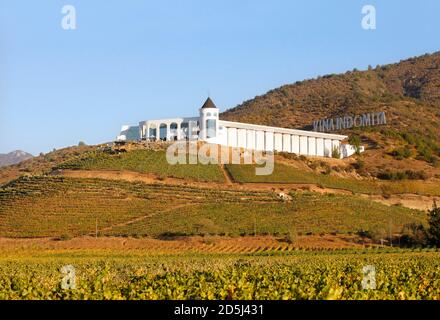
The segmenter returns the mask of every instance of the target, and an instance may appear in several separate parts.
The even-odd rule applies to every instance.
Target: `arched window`
[[[186,139],[187,141],[189,138],[189,123],[187,122],[182,122],[181,125],[181,134],[182,138]]]
[[[207,117],[211,117],[211,113],[209,111],[206,115]]]
[[[170,135],[169,139],[172,141],[178,140],[177,139],[177,135],[178,137],[177,132],[178,124],[174,122],[170,124],[170,132],[169,137]]]
[[[216,120],[214,119],[207,119],[206,122],[207,138],[212,138],[216,137]]]
[[[149,131],[147,134],[147,139],[152,140],[156,140],[157,136],[157,127],[155,123],[151,123],[153,124],[150,124]]]
[[[167,125],[165,124],[161,124],[159,128],[159,136],[160,140],[166,141],[167,137]]]

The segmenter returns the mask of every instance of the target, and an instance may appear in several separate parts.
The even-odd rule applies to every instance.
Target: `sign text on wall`
[[[318,121],[313,121],[313,130],[316,131],[322,132],[353,128],[354,127],[361,127],[382,125],[386,125],[386,119],[385,112],[373,112],[360,115],[348,116],[344,116],[335,118],[316,120]]]

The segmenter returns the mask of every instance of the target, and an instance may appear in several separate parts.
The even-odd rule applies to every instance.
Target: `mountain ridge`
[[[20,162],[33,158],[33,155],[29,153],[25,152],[21,150],[16,150],[5,154],[0,154],[0,167],[7,166],[20,163]]]

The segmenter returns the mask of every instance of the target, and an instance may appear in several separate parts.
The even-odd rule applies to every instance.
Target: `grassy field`
[[[383,181],[357,180],[353,178],[342,178],[331,175],[319,174],[303,171],[281,163],[275,163],[274,172],[270,175],[255,175],[255,165],[226,165],[226,168],[232,177],[236,182],[249,183],[288,183],[311,184],[317,184],[329,188],[342,189],[351,191],[355,193],[372,194],[397,194],[410,193],[424,195],[440,196],[440,186],[432,182],[419,180],[392,181]]]
[[[186,299],[386,299],[440,299],[440,253],[434,250],[418,252],[403,250],[386,251],[369,249],[360,251],[321,252],[310,251],[304,252],[252,254],[204,255],[184,254],[176,255],[147,255],[139,251],[63,251],[53,252],[37,251],[32,253],[4,255],[0,257],[0,299]],[[62,289],[61,284],[66,275],[60,270],[66,265],[72,265],[75,270],[75,289]],[[375,289],[363,290],[362,283],[364,276],[362,270],[366,265],[375,267]]]
[[[118,154],[111,154],[101,151],[90,152],[78,158],[65,162],[56,168],[65,169],[100,170],[115,170],[119,171],[124,170],[154,174],[160,177],[171,177],[189,179],[200,181],[205,181],[224,182],[225,180],[221,168],[217,165],[189,164],[169,165],[166,159],[165,151],[160,150],[156,151],[152,150],[134,150],[129,152]]]
[[[303,233],[344,233],[373,230],[391,224],[394,232],[399,232],[402,225],[408,223],[423,223],[426,217],[425,213],[398,206],[388,206],[357,197],[329,194],[321,194],[306,192],[292,193],[292,202],[279,201],[275,193],[268,191],[254,192],[232,189],[210,189],[194,187],[94,179],[84,179],[53,177],[33,177],[20,179],[0,188],[0,237],[59,237],[64,235],[72,237],[87,234],[94,234],[97,226],[100,235],[128,235],[157,237],[169,234],[193,235],[204,234],[230,235],[235,236],[246,234],[284,234],[294,229]]]

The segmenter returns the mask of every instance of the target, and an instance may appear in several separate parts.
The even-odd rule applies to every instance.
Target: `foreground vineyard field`
[[[242,254],[211,254],[151,255],[141,251],[41,251],[23,254],[12,253],[4,255],[0,258],[0,299],[440,299],[440,252],[433,250],[418,252],[399,250],[382,251],[372,249],[363,251],[319,252],[313,251],[286,253]],[[59,271],[65,265],[72,265],[76,272],[76,289],[61,289],[61,280],[66,276]],[[364,290],[362,286],[363,275],[362,268],[367,265],[374,266],[376,273],[376,289]]]

